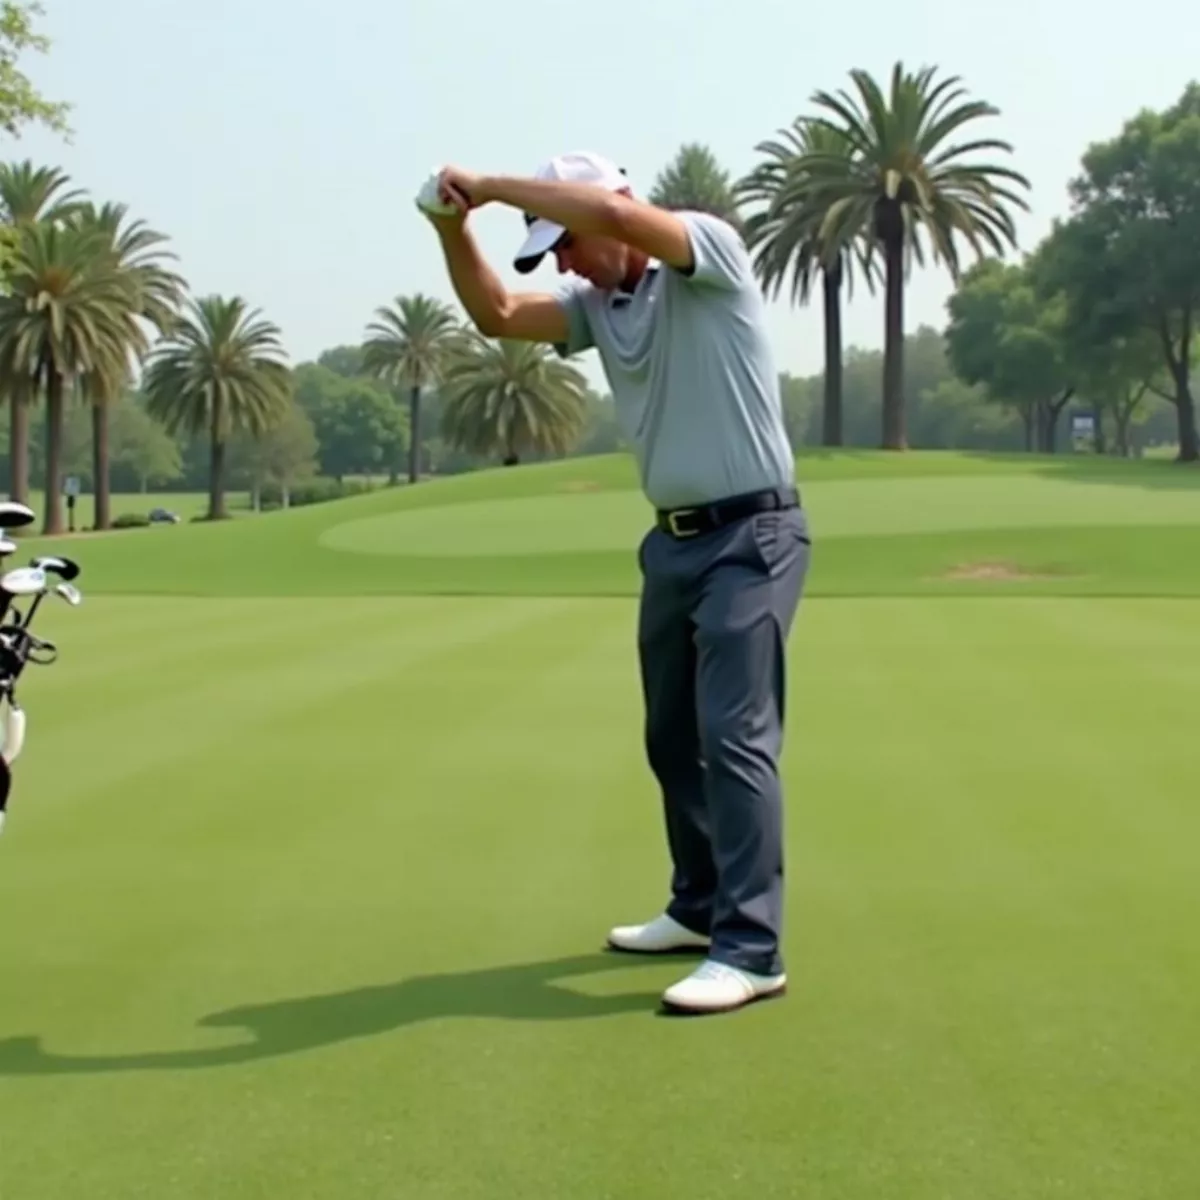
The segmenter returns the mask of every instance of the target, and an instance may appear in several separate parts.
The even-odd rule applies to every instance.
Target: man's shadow
[[[38,1037],[18,1037],[0,1040],[0,1076],[101,1073],[125,1071],[197,1069],[242,1064],[328,1046],[342,1041],[383,1034],[424,1020],[451,1017],[470,1017],[525,1021],[553,1021],[586,1019],[657,1008],[658,993],[630,993],[594,997],[560,985],[564,979],[631,965],[635,957],[608,951],[596,954],[455,973],[419,976],[393,983],[223,1010],[199,1019],[200,1028],[245,1029],[249,1037],[232,1045],[188,1050],[108,1055],[62,1055],[44,1050]]]

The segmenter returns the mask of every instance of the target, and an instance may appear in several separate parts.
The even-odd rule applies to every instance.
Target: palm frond
[[[511,462],[528,453],[559,454],[568,452],[577,442],[584,428],[588,390],[585,378],[576,368],[558,358],[548,347],[524,341],[486,339],[470,328],[457,337],[440,387],[443,401],[442,431],[448,442],[468,453],[502,457]]]

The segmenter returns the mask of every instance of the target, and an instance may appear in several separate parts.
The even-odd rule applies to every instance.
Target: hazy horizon
[[[872,1],[857,14],[847,49],[841,9],[811,11],[763,0],[752,11],[756,24],[730,24],[731,8],[708,0],[607,3],[602,12],[530,0],[520,17],[470,0],[454,9],[417,0],[395,8],[375,0],[346,0],[333,12],[308,0],[211,0],[201,8],[146,0],[47,0],[37,27],[54,41],[47,56],[28,55],[20,64],[47,98],[72,103],[73,144],[39,128],[6,142],[6,156],[60,166],[99,201],[116,200],[169,236],[193,292],[239,293],[279,326],[295,363],[361,338],[375,308],[419,290],[454,302],[434,234],[411,201],[427,171],[446,160],[484,171],[529,172],[548,155],[574,147],[595,148],[620,159],[643,194],[683,142],[705,142],[735,176],[755,163],[755,145],[808,110],[813,91],[846,89],[853,66],[885,77],[896,59],[960,76],[970,94],[1002,110],[973,133],[1013,142],[1012,164],[1032,180],[1031,213],[1018,215],[1022,250],[1030,249],[1068,207],[1066,188],[1088,143],[1113,136],[1139,108],[1170,105],[1193,75],[1185,38],[1162,39],[1162,28],[1182,28],[1183,5],[1170,0],[1157,23],[1118,30],[1076,1],[1036,10],[1028,0],[1009,6],[1002,20],[965,28],[962,7],[925,0],[898,10]],[[795,310],[785,296],[770,306],[779,369],[810,375],[822,369],[821,304]],[[508,287],[554,285],[552,266],[524,280],[509,265],[522,231],[518,214],[495,207],[473,217],[486,252]],[[928,267],[914,274],[906,293],[906,329],[944,324],[950,277]],[[858,288],[845,307],[844,342],[874,349],[883,345],[882,297]],[[593,382],[602,383],[594,354],[583,360]]]

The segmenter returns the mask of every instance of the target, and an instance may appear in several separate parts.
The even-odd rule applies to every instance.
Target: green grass
[[[595,460],[453,479],[224,525],[142,530],[55,543],[84,562],[85,607],[43,613],[63,660],[23,684],[32,729],[0,854],[0,1196],[23,1200],[111,1197],[474,1200],[503,1196],[716,1200],[739,1194],[809,1200],[1184,1200],[1200,1175],[1195,925],[1198,908],[1195,712],[1200,711],[1200,475],[1176,466],[851,454],[806,456],[800,469],[819,542],[812,588],[791,643],[791,702],[785,764],[788,805],[790,997],[723,1019],[675,1023],[654,1016],[657,993],[690,963],[630,962],[597,953],[608,925],[655,912],[667,878],[658,802],[641,755],[631,559],[645,517],[626,460]],[[1001,561],[1048,579],[944,582],[949,565]]]
[[[90,590],[109,594],[266,595],[471,594],[634,596],[638,586],[634,549],[650,518],[628,458],[611,457],[455,477],[272,514],[250,521],[141,529],[73,540],[81,555],[86,544]],[[964,594],[1200,595],[1200,471],[1162,461],[1126,464],[1085,458],[1035,459],[920,453],[903,458],[864,451],[804,456],[800,475],[816,541],[810,596]],[[1004,566],[1005,578],[958,578],[964,568]],[[73,539],[55,540],[65,553]]]
[[[143,514],[158,506],[178,514],[185,522],[207,511],[209,496],[205,493],[148,492],[144,493],[115,493],[110,496],[110,513],[113,518],[125,513]],[[94,495],[87,493],[76,498],[75,523],[78,530],[90,529],[95,520]],[[226,500],[231,512],[239,515],[249,509],[249,496],[245,493],[230,493]],[[44,490],[33,489],[28,502],[38,515],[38,521],[32,528],[38,530],[44,510]],[[63,520],[67,523],[67,506],[63,498]]]

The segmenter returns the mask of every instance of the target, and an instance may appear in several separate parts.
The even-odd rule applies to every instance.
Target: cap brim
[[[551,250],[567,230],[562,226],[539,218],[530,226],[527,238],[514,259],[515,269],[520,273],[525,274],[534,270],[547,252]]]

